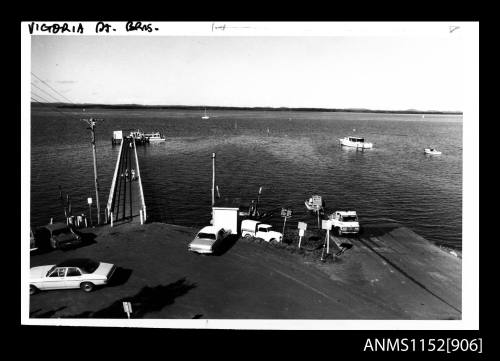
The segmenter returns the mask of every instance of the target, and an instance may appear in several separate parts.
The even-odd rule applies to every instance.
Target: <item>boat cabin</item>
[[[348,137],[348,140],[352,142],[364,142],[364,138],[356,137]]]

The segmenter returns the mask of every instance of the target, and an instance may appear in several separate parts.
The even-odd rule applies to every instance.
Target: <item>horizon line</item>
[[[274,110],[278,111],[283,110],[310,111],[328,111],[337,112],[341,111],[352,112],[368,112],[399,113],[439,114],[459,114],[463,115],[463,111],[457,110],[429,110],[409,109],[393,110],[381,109],[359,108],[354,107],[346,108],[307,107],[295,107],[279,106],[275,107],[271,106],[239,106],[197,105],[182,105],[178,104],[172,105],[161,105],[155,104],[151,105],[132,103],[113,104],[93,103],[79,103],[57,102],[35,102],[31,101],[31,105],[57,105],[66,108],[77,108],[81,107],[94,108],[100,107],[107,108],[150,108],[179,109],[184,109],[188,108],[195,109],[240,109],[245,110],[249,109],[258,110]]]

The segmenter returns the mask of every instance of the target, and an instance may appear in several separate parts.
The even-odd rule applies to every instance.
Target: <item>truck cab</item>
[[[268,224],[260,223],[259,221],[251,220],[242,220],[241,227],[241,231],[242,237],[250,238],[251,237],[260,238],[267,242],[274,240],[278,242],[281,242],[284,236],[279,232],[272,230],[272,226]]]
[[[360,229],[357,213],[354,211],[336,211],[335,213],[331,214],[329,218],[332,222],[332,229],[337,232],[338,235],[347,234],[358,234]]]

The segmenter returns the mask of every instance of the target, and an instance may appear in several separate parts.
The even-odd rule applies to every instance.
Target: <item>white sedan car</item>
[[[88,259],[71,259],[56,265],[52,265],[33,267],[30,270],[30,294],[33,294],[40,290],[70,289],[79,288],[86,292],[92,291],[94,287],[107,284],[116,270],[116,266],[110,263],[98,262]]]
[[[222,228],[218,230],[213,226],[206,226],[199,231],[192,242],[188,246],[188,250],[194,252],[203,254],[207,254],[214,253],[216,248],[220,243],[224,239],[231,234],[231,230],[225,230]]]

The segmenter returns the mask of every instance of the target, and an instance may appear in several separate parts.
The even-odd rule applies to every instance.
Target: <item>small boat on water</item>
[[[433,148],[425,148],[424,151],[425,154],[437,155],[441,155],[442,153],[442,152],[437,150]]]
[[[313,195],[315,196],[313,196],[307,200],[305,200],[305,205],[308,210],[313,211],[322,210],[323,208],[323,202],[321,196]]]
[[[150,142],[161,142],[165,141],[165,138],[161,133],[157,132],[152,132],[154,133],[149,133],[144,135],[149,141]]]
[[[354,148],[370,149],[373,147],[373,143],[365,142],[364,138],[348,136],[343,138],[339,139],[341,146],[356,147]]]
[[[204,115],[200,118],[203,119],[210,119],[210,118],[207,114],[206,109],[205,107]]]

